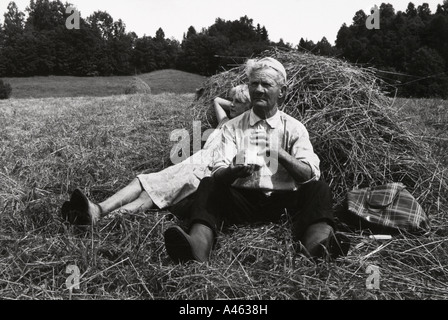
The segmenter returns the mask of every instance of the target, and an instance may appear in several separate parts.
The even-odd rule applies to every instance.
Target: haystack
[[[372,186],[390,182],[403,182],[423,206],[427,213],[438,214],[447,203],[447,182],[435,161],[429,157],[429,146],[424,144],[402,126],[393,108],[393,99],[389,98],[382,89],[381,82],[375,75],[375,70],[355,66],[335,58],[324,57],[295,51],[281,51],[274,49],[263,53],[262,56],[270,56],[283,63],[288,73],[288,94],[281,109],[302,122],[308,129],[315,151],[320,156],[322,176],[330,185],[333,190],[336,206],[344,201],[347,192],[353,188]],[[217,125],[210,107],[213,98],[217,96],[225,97],[228,89],[246,81],[243,65],[209,78],[205,83],[202,95],[196,99],[192,106],[196,119],[201,120],[205,128]]]
[[[136,93],[143,94],[151,94],[151,89],[150,87],[145,81],[138,77],[134,77],[129,83],[125,89],[125,94],[138,94]]]

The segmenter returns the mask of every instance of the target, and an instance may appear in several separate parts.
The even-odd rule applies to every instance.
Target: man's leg
[[[312,257],[325,257],[329,255],[333,257],[346,253],[348,243],[343,243],[335,237],[332,201],[332,194],[328,185],[322,181],[318,181],[303,185],[297,193],[297,207],[291,210],[292,224],[293,234],[295,239],[300,241]]]
[[[217,231],[230,224],[238,224],[257,220],[257,202],[253,198],[256,196],[249,194],[245,194],[233,188],[218,183],[212,178],[204,178],[201,182],[195,196],[188,222],[190,228],[188,233],[184,232],[181,228],[177,227],[169,228],[165,233],[165,242],[167,251],[171,258],[177,262],[183,262],[191,260],[197,260],[203,262],[208,260],[213,246]]]
[[[324,245],[333,234],[333,227],[334,223],[332,205],[332,196],[331,191],[328,185],[321,181],[316,181],[301,186],[300,190],[296,192],[296,204],[290,210],[293,236],[295,240],[299,242],[304,246],[306,253],[313,257],[321,257],[324,253]]]
[[[325,182],[320,181],[316,181],[302,185],[296,193],[297,198],[296,207],[291,210],[293,236],[298,240],[302,240],[307,229],[312,225],[321,222],[325,223],[332,227],[333,227],[334,223],[332,203],[332,194],[330,188]]]
[[[207,178],[202,181],[199,187],[194,201],[189,219],[190,226],[196,223],[205,224],[215,231],[221,230],[233,225],[241,225],[251,223],[277,221],[279,216],[271,211],[265,212],[264,208],[268,206],[272,201],[258,190],[239,189],[224,185],[211,178]]]
[[[214,180],[211,178],[203,178],[196,193],[189,213],[190,217],[186,217],[191,228],[186,232],[178,226],[174,226],[167,229],[164,233],[165,244],[168,255],[176,262],[186,262],[191,260],[195,260],[200,262],[204,262],[208,261],[212,248],[215,237],[215,229],[214,231],[215,221],[213,216],[201,216],[199,220],[192,221],[191,217],[196,216],[197,211],[196,206],[203,206],[202,202],[207,203],[208,199],[213,193]]]

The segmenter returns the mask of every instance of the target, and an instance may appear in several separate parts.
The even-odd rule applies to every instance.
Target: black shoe
[[[66,201],[63,205],[61,209],[61,214],[63,219],[71,224],[80,226],[84,226],[91,225],[92,220],[88,212],[89,204],[87,197],[77,188],[73,193],[71,197],[70,201]]]

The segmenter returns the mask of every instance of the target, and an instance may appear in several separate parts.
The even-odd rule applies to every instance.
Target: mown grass
[[[370,239],[364,234],[347,233],[353,243],[349,255],[334,262],[316,264],[295,252],[286,218],[282,223],[240,228],[230,233],[220,234],[211,261],[204,264],[194,262],[177,266],[168,257],[164,249],[163,231],[177,220],[167,212],[154,210],[106,219],[93,229],[79,230],[64,223],[59,216],[60,207],[76,187],[80,187],[94,200],[102,200],[130,182],[138,173],[156,171],[171,164],[167,160],[173,142],[169,141],[169,133],[176,128],[190,128],[193,118],[188,107],[194,97],[190,94],[130,95],[129,96],[28,99],[16,99],[0,102],[0,297],[4,299],[110,299],[114,300],[143,299],[189,300],[210,299],[271,299],[294,300],[343,299],[448,299],[448,240],[446,212],[441,212],[436,231],[421,237],[401,235],[384,242]],[[68,294],[66,267],[75,264],[81,271],[80,289]],[[367,289],[366,282],[369,276],[366,272],[369,265],[379,266],[380,289]],[[411,106],[402,103],[401,113]],[[415,120],[423,131],[424,121]],[[433,115],[429,112],[420,116],[428,117]]]
[[[428,143],[431,147],[433,156],[439,160],[444,167],[448,167],[448,101],[437,99],[398,99],[395,104],[395,107],[402,116],[403,122],[410,130],[413,133],[419,138]]]
[[[13,90],[11,97],[16,99],[29,98],[66,97],[83,97],[87,96],[98,97],[105,97],[113,95],[122,95],[130,85],[134,77],[130,76],[90,77],[56,76],[50,76],[48,77],[14,78],[5,78],[4,80],[11,84]],[[195,74],[174,70],[161,70],[145,74],[142,74],[137,76],[148,84],[153,94],[157,94],[167,92],[182,94],[195,92],[201,85],[205,78]]]

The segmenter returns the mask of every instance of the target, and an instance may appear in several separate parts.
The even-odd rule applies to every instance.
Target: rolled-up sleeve
[[[314,152],[314,150],[309,137],[308,131],[303,127],[300,131],[299,137],[293,144],[291,148],[291,155],[297,159],[309,165],[312,171],[313,177],[308,181],[304,183],[311,181],[316,181],[320,179],[321,172],[320,171],[320,160],[318,156]]]

